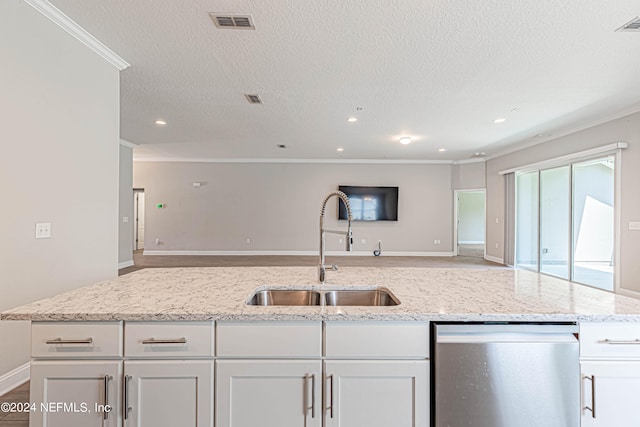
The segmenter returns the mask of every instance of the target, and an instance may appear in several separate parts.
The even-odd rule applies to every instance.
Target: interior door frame
[[[454,190],[454,198],[453,196],[454,205],[453,214],[454,212],[453,225],[453,256],[459,256],[458,233],[458,220],[459,222],[458,213],[458,197],[460,193],[479,192],[483,193],[484,205],[484,219],[485,223],[484,232],[484,243],[483,258],[486,259],[487,251],[487,211],[486,188],[479,188],[475,189],[460,189]]]

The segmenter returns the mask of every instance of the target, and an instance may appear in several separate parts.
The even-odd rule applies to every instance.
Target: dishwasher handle
[[[436,343],[440,344],[451,343],[477,344],[492,343],[578,343],[577,333],[579,328],[575,325],[533,325],[529,324],[497,325],[456,325],[436,325]]]

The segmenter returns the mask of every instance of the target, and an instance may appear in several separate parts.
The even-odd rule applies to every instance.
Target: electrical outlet
[[[498,222],[500,222],[498,217],[495,218],[495,223],[498,224],[500,223]]]
[[[435,241],[434,239],[434,244],[437,245],[441,244],[441,240],[437,239]]]
[[[251,238],[246,238],[246,244],[249,245],[251,244]]]
[[[123,223],[128,223],[129,221],[129,217],[123,217],[122,220]]]
[[[51,238],[51,223],[36,223],[36,225],[35,238],[38,239]]]
[[[155,239],[155,244],[158,245],[160,244],[160,239],[158,238]]]
[[[361,243],[364,244],[368,243],[367,242],[367,240],[365,239],[361,239]]]
[[[339,238],[338,241],[339,244],[342,244],[343,243],[343,239],[341,238]]]
[[[498,249],[499,248],[499,244],[497,243],[495,243],[495,248]]]

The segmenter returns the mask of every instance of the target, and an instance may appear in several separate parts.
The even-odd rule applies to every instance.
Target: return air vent
[[[263,104],[263,102],[260,96],[256,94],[244,94],[245,98],[247,99],[249,103],[254,104]]]
[[[216,27],[224,29],[255,29],[252,16],[250,15],[235,15],[229,14],[209,13]]]
[[[635,17],[635,18],[616,30],[616,32],[640,32],[640,17]]]

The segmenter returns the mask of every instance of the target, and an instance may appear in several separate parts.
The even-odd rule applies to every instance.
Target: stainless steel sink
[[[251,298],[247,304],[251,305],[268,306],[317,306],[321,304],[321,295],[319,292],[308,290],[283,290],[273,289],[271,290],[264,290],[256,292]]]
[[[399,304],[399,302],[391,293],[381,289],[377,289],[375,290],[341,290],[327,291],[324,295],[324,303],[328,306],[394,306]]]

